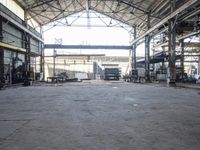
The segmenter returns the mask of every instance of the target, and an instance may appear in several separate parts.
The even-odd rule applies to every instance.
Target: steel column
[[[42,43],[39,42],[39,46],[41,51],[40,54],[40,73],[44,72],[43,71],[43,48]],[[43,35],[43,30],[41,25],[40,28],[40,34]]]
[[[56,55],[56,50],[54,48],[54,52],[53,63],[53,76],[56,76],[56,65],[55,67],[56,63],[55,65]]]
[[[181,71],[182,80],[183,82],[184,72],[184,40],[182,40],[180,41],[181,47],[181,60],[180,61],[182,70],[181,68]]]
[[[175,57],[176,41],[176,29],[175,31],[176,27],[175,20],[176,19],[172,18],[169,21],[169,29],[168,27],[169,33],[169,39],[168,43],[169,49],[168,48],[169,57],[168,64],[169,62],[168,67],[168,80],[167,80],[169,84],[175,84],[176,76],[176,71],[175,64],[176,62]],[[171,12],[173,12],[175,8],[175,2],[177,1],[173,0],[170,0],[171,10]]]
[[[2,47],[0,47],[0,88],[2,86],[1,83],[4,83],[4,51]]]
[[[4,83],[4,48],[0,46],[0,90],[3,85],[1,84]],[[3,33],[2,30],[3,32],[2,20],[3,22],[1,15],[0,17],[0,41],[4,40],[3,39]]]
[[[30,45],[30,35],[29,34],[24,32],[25,44],[26,53],[25,56],[25,62],[26,66],[25,64],[26,69],[25,67],[26,75],[25,79],[26,77],[27,81],[30,77],[30,62],[31,64],[30,55],[30,48],[31,50]],[[27,12],[26,10],[24,14],[25,18],[25,22],[24,25],[27,26]]]
[[[45,71],[44,66],[44,48],[43,43],[41,43],[41,47],[40,60],[40,72],[42,76],[42,79],[43,81],[45,76],[44,75]],[[41,78],[41,77],[40,76],[40,78]]]
[[[25,58],[25,65],[26,63],[25,67],[26,65],[25,71],[26,69],[26,77],[27,79],[30,78],[30,62],[31,64],[30,57],[30,35],[26,33],[25,34],[25,47],[26,51]]]
[[[150,61],[149,63],[150,57],[150,35],[146,35],[145,38],[145,79],[148,83],[150,80]],[[148,29],[150,29],[150,14],[148,14],[147,23]]]
[[[135,43],[133,44],[132,53],[132,70],[135,69],[136,69],[136,53],[137,43]],[[134,39],[136,39],[136,34],[137,36],[136,29],[136,25],[134,28]]]
[[[198,73],[200,76],[200,57],[199,55],[198,66]],[[199,36],[199,43],[200,41],[200,34]]]
[[[198,66],[198,74],[200,74],[200,57],[199,55]]]
[[[40,72],[42,76],[42,80],[44,80],[45,76],[45,72],[44,59],[44,44],[42,41],[40,44],[41,48],[40,46],[41,51],[40,56]],[[40,33],[42,36],[43,39],[43,28],[44,27],[40,26]]]
[[[43,71],[43,48],[41,43],[40,48],[41,49],[40,56],[40,73],[44,72]]]
[[[165,60],[163,58],[162,64],[162,68],[161,73],[163,74],[167,72],[164,72],[165,64]],[[166,51],[166,47],[162,47],[163,52],[165,52]]]
[[[0,41],[4,40],[3,39],[3,28],[2,21],[3,23],[3,19],[0,15]]]

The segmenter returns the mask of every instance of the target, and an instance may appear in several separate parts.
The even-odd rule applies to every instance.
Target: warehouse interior
[[[138,81],[138,78],[144,78],[144,82],[165,81],[170,85],[175,85],[176,82],[185,82],[194,83],[199,82],[200,63],[199,50],[199,19],[198,2],[194,1],[163,1],[153,2],[149,1],[145,2],[141,1],[136,2],[118,1],[65,1],[29,1],[25,2],[21,1],[12,1],[2,0],[1,3],[1,76],[1,87],[4,85],[10,85],[25,82],[28,80],[47,80],[47,77],[52,77],[58,74],[62,70],[68,72],[64,68],[56,69],[56,65],[53,64],[53,59],[50,71],[46,68],[45,72],[45,51],[59,49],[95,49],[110,49],[117,50],[121,49],[131,51],[127,57],[127,68],[121,73],[120,77],[133,81]],[[66,45],[59,42],[59,38],[56,43],[44,43],[44,26],[49,25],[50,29],[57,26],[64,26],[66,27],[75,26],[73,23],[80,18],[85,12],[88,27],[92,26],[90,22],[95,17],[90,14],[92,13],[108,27],[118,26],[112,24],[112,20],[120,21],[116,24],[129,31],[131,37],[130,44],[125,46],[119,45]],[[96,79],[96,76],[104,76],[104,72],[97,74],[94,68],[87,77],[89,79]],[[65,57],[54,53],[51,58],[65,59],[64,67],[70,55]],[[137,48],[143,43],[144,55],[142,58],[137,56],[137,52],[142,50]],[[92,61],[103,70],[106,68],[98,64],[98,58]],[[81,58],[83,63],[91,61],[89,57]],[[110,22],[106,23],[105,16],[110,18]],[[69,17],[75,17],[70,23]],[[119,63],[117,68],[122,69]],[[72,61],[76,62],[76,57]],[[51,72],[50,74],[46,72]]]
[[[200,113],[199,109],[200,101],[200,1],[196,0],[0,0],[0,150],[18,149],[22,150],[49,149],[101,150],[130,150],[134,149],[143,150],[154,150],[158,149],[167,150],[171,149],[192,150],[200,150]],[[88,29],[102,27],[102,25],[95,24],[96,20],[100,21],[105,29],[118,28],[126,31],[130,37],[129,44],[125,45],[119,42],[115,44],[81,44],[65,43],[62,39],[55,37],[55,42],[47,43],[45,33],[59,26],[69,29],[83,27]],[[84,25],[76,24],[77,20],[85,20]],[[114,55],[123,51],[127,55]],[[122,34],[111,39],[121,38]],[[107,51],[112,54],[112,56],[107,55]],[[81,53],[74,53],[77,49]],[[143,56],[139,55],[143,51]]]

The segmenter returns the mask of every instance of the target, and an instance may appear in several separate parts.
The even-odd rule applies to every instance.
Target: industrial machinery
[[[108,80],[119,80],[120,75],[120,71],[119,68],[105,68],[104,74],[105,76],[105,78],[103,79]]]
[[[22,83],[24,81],[25,71],[25,63],[21,62],[23,61],[17,57],[14,57],[12,63],[13,61],[12,67],[13,65],[12,72],[12,83],[14,84],[18,83]]]

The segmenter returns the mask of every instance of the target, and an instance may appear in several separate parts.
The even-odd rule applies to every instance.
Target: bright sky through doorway
[[[128,32],[123,29],[119,28],[107,28],[109,27],[101,28],[92,28],[92,26],[89,30],[87,27],[80,27],[82,28],[76,27],[56,27],[44,33],[45,44],[46,43],[55,43],[55,38],[58,39],[62,39],[62,44],[73,45],[129,45],[130,40],[130,36]],[[128,56],[128,51],[126,50],[76,50],[65,50],[66,52],[77,53],[81,52],[82,53],[106,53],[106,55],[119,55]]]
[[[102,15],[95,12],[91,12],[89,16],[90,16],[89,21],[87,17],[87,12],[83,13],[79,13],[68,17],[67,19],[65,18],[59,21],[55,27],[55,23],[43,27],[44,33],[44,39],[46,44],[53,44],[55,43],[55,39],[62,39],[62,44],[71,45],[127,45],[125,46],[130,45],[131,36],[133,36],[123,27],[127,27],[127,25],[121,24],[117,21]],[[130,51],[126,50],[83,50],[79,49],[77,50],[59,50],[57,51],[62,53],[81,54],[85,53],[88,54],[105,54],[108,56],[128,56]],[[73,22],[73,18],[76,16],[80,17],[71,26],[65,25],[67,21],[67,23]],[[111,24],[111,22],[114,27],[106,27],[105,23],[106,25]],[[48,50],[48,52],[52,53],[52,50]],[[100,18],[96,16],[101,16],[102,18],[101,20]],[[90,27],[87,27],[88,23],[90,24]],[[83,25],[85,25],[85,27],[79,27]],[[97,27],[97,26],[101,26],[102,27]],[[52,26],[53,28],[50,27]],[[131,29],[130,27],[129,30]]]

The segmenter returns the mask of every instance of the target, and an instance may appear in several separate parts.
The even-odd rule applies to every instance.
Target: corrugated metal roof
[[[108,16],[112,18],[120,21],[131,26],[135,25],[139,26],[140,24],[146,20],[148,12],[153,9],[159,5],[166,2],[166,0],[136,0],[132,1],[124,0],[16,0],[23,8],[27,10],[30,15],[42,25],[46,24],[53,21],[70,15],[87,9],[87,3],[88,1],[88,6],[90,10],[93,10],[100,13]]]
[[[135,26],[140,29],[140,33],[144,32],[148,29],[147,24],[147,20],[149,13],[150,15],[151,21],[150,25],[153,26],[158,23],[161,19],[165,18],[170,12],[170,5],[169,0],[14,0],[19,4],[26,10],[29,15],[37,21],[41,26],[68,16],[85,10],[92,10],[105,15],[126,24],[132,27]],[[189,0],[176,0],[177,8]]]

